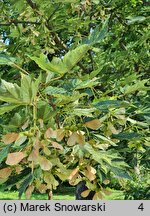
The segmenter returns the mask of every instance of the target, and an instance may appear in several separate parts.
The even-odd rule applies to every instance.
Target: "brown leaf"
[[[75,145],[76,143],[83,142],[83,138],[80,136],[79,138],[79,134],[77,132],[73,132],[70,136],[67,142],[68,145],[71,146]],[[81,135],[82,135],[82,134],[81,133]]]
[[[85,136],[83,135],[82,134],[79,130],[77,133],[78,134],[77,143],[81,144],[79,145],[84,145],[85,143]]]
[[[96,174],[96,169],[92,167],[89,165],[87,166],[87,170],[93,174]]]
[[[63,137],[64,139],[65,133],[65,131],[62,127],[61,129],[57,129],[56,132],[56,140],[59,141],[57,142],[62,141]]]
[[[91,181],[93,181],[96,177],[95,173],[96,175],[96,170],[92,167],[88,165],[87,167],[87,171],[86,169],[84,173],[87,178]]]
[[[88,196],[91,191],[92,190],[88,189],[84,191],[81,193],[81,196],[85,198],[86,197]]]
[[[17,140],[17,139],[19,135],[18,133],[11,133],[7,134],[2,137],[2,141],[6,144],[10,144]]]
[[[74,180],[72,179],[76,178],[76,176],[77,176],[79,172],[79,168],[78,167],[74,169],[71,173],[68,179],[70,180]]]
[[[59,143],[52,141],[51,143],[54,148],[58,149],[63,150],[62,144],[61,146]]]
[[[28,158],[28,161],[32,161],[37,162],[38,161],[39,151],[39,150],[34,148],[30,154]]]
[[[8,167],[9,168],[6,168],[0,169],[0,179],[4,179],[9,177],[11,175],[12,169]]]
[[[44,193],[46,193],[47,188],[46,184],[41,184],[38,188],[39,192],[43,194]]]
[[[25,159],[25,156],[23,152],[16,152],[12,153],[9,153],[7,157],[6,164],[9,165],[17,165],[24,157]]]
[[[25,193],[26,198],[28,201],[31,197],[32,193],[33,192],[35,187],[32,185],[30,185],[27,189]]]
[[[51,170],[52,166],[52,164],[49,160],[44,157],[40,156],[38,159],[40,165],[42,170],[48,171],[46,170]]]
[[[86,169],[84,173],[87,178],[91,181],[93,181],[96,177],[96,175],[92,173],[87,170]]]
[[[100,120],[96,119],[92,120],[88,122],[87,122],[83,125],[91,129],[96,130],[100,128],[101,124]]]
[[[45,133],[44,136],[46,138],[56,138],[57,135],[56,130],[55,132],[52,128],[48,128]]]

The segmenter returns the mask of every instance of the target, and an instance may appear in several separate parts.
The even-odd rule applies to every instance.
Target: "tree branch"
[[[46,21],[46,26],[50,31],[53,38],[53,39],[57,45],[58,45],[67,52],[69,51],[69,49],[60,38],[56,32],[52,31],[53,30],[53,26],[49,23],[49,19],[47,20]],[[32,0],[26,0],[26,1],[33,10],[37,10],[35,11],[39,14],[38,15],[40,14],[38,9],[38,5],[37,7],[36,3],[33,3]],[[83,66],[85,65],[81,65],[83,64],[79,62],[78,65],[83,71],[88,73],[88,70]]]

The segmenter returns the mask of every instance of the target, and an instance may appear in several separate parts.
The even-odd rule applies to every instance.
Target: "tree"
[[[148,59],[149,27],[148,9],[142,1],[114,1],[66,0],[62,3],[61,1],[22,0],[18,1],[1,1],[2,13],[0,24],[1,40],[1,51],[0,58],[1,70],[0,107],[2,136],[1,137],[0,166],[2,174],[0,178],[4,188],[9,188],[16,185],[19,190],[19,197],[25,192],[28,199],[34,190],[51,195],[52,190],[55,190],[61,181],[68,181],[72,185],[76,185],[82,181],[86,182],[86,190],[81,193],[82,197],[88,196],[91,191],[95,191],[93,199],[101,199],[111,191],[107,188],[113,187],[124,179],[125,184],[137,175],[143,176],[146,169],[149,170],[149,160],[147,156],[149,151],[149,84],[148,73],[149,63]]]

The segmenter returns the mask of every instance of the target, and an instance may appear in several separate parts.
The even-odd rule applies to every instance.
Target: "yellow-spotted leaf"
[[[17,165],[24,157],[25,159],[25,156],[23,152],[16,152],[12,153],[9,153],[6,160],[6,164],[9,165]]]
[[[7,134],[2,137],[2,141],[6,144],[10,144],[17,140],[17,139],[19,136],[19,134],[17,133],[9,133]]]
[[[96,119],[92,120],[88,122],[87,122],[83,125],[91,129],[96,130],[100,128],[101,124],[100,120]]]

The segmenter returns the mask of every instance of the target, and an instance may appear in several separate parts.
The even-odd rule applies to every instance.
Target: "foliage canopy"
[[[150,10],[149,1],[133,0],[122,1],[100,0],[67,0],[63,1],[55,0],[18,0],[0,0],[1,13],[0,22],[0,68],[1,72],[0,99],[0,130],[1,134],[0,147],[0,182],[3,188],[12,188],[15,184],[19,191],[19,198],[25,192],[28,200],[34,190],[44,193],[48,191],[55,190],[62,181],[67,181],[72,185],[76,185],[84,179],[89,190],[83,192],[82,196],[87,196],[91,190],[95,192],[94,199],[102,199],[109,194],[112,187],[130,191],[129,187],[135,179],[138,183],[144,180],[147,188],[150,183],[146,180],[150,177],[150,134],[149,130],[150,120],[150,102],[149,69],[150,65],[149,56],[150,20],[148,14]]]

